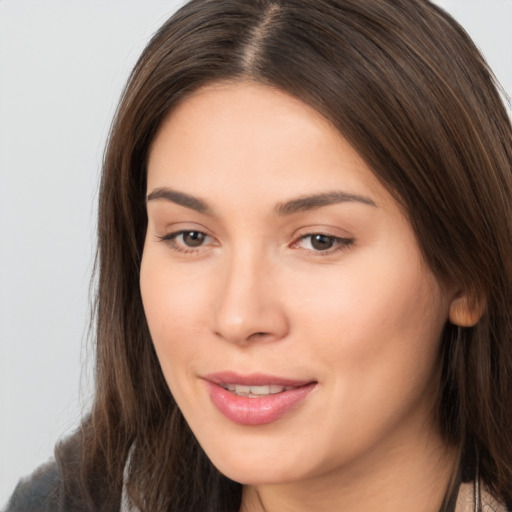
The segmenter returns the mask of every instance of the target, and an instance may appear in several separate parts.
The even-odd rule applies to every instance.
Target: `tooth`
[[[235,387],[234,391],[238,394],[249,394],[251,389],[251,387],[249,386],[239,385],[235,385]]]
[[[250,389],[250,393],[256,395],[268,395],[270,392],[270,388],[267,384],[263,386],[251,386]]]
[[[275,394],[291,390],[296,388],[292,386],[270,385],[250,386],[234,384],[230,383],[230,384],[221,383],[221,387],[240,396],[244,396],[252,398],[256,398],[267,395],[271,394]]]

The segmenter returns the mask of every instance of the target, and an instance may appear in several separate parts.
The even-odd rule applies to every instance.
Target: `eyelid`
[[[176,239],[181,236],[188,233],[198,233],[204,235],[205,240],[216,240],[213,236],[202,230],[191,228],[186,229],[181,229],[174,231],[172,231],[164,235],[156,235],[159,241],[167,243],[172,249],[178,252],[187,254],[192,253],[196,253],[207,248],[212,242],[206,242],[200,245],[195,247],[182,244],[176,242]]]
[[[327,256],[347,249],[356,241],[353,237],[334,234],[331,229],[324,229],[311,227],[301,233],[296,234],[293,242],[288,246],[294,249],[301,249],[314,256]],[[216,238],[212,235],[208,233],[206,229],[200,229],[193,227],[188,227],[169,232],[163,235],[156,235],[157,239],[168,244],[174,251],[186,254],[193,253],[203,252],[214,245],[218,245]],[[334,246],[323,249],[308,248],[300,246],[302,242],[316,236],[322,236],[332,240]],[[204,236],[203,243],[196,246],[190,246],[182,242],[177,241],[178,237],[192,233],[196,233]]]
[[[347,249],[354,244],[355,240],[353,237],[344,237],[327,232],[324,230],[313,230],[299,235],[291,245],[292,248],[300,249],[299,244],[302,241],[319,235],[333,240],[335,245],[331,248],[323,250],[308,249],[304,248],[302,249],[315,256],[327,256]]]

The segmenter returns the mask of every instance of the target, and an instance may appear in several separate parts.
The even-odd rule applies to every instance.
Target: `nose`
[[[289,329],[289,319],[275,279],[278,269],[264,258],[251,252],[232,256],[230,260],[225,262],[219,281],[214,308],[214,330],[216,335],[229,342],[243,345],[252,343],[258,340],[268,342],[277,341],[285,337]]]

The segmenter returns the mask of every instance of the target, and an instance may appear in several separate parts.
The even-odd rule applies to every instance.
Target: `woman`
[[[193,0],[176,13],[156,34],[136,65],[120,104],[105,157],[99,212],[96,396],[92,410],[75,437],[56,448],[56,461],[17,489],[8,510],[286,511],[377,510],[453,511],[506,510],[512,507],[511,371],[512,130],[489,69],[464,31],[442,10],[424,0],[288,0]]]

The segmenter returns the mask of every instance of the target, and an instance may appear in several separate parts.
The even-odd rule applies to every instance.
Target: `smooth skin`
[[[217,84],[203,88],[181,103],[164,121],[151,147],[148,165],[148,223],[140,279],[143,302],[154,345],[167,383],[194,434],[216,467],[228,477],[244,484],[243,512],[353,511],[396,511],[438,512],[455,464],[455,451],[443,442],[433,417],[439,370],[438,352],[442,329],[446,322],[472,324],[479,318],[467,307],[468,299],[452,285],[439,283],[425,264],[410,223],[396,202],[374,176],[364,161],[331,124],[311,107],[276,89],[248,82]],[[229,420],[212,404],[203,377],[224,370],[241,374],[262,373],[318,383],[303,402],[273,423],[255,426],[241,425]]]

